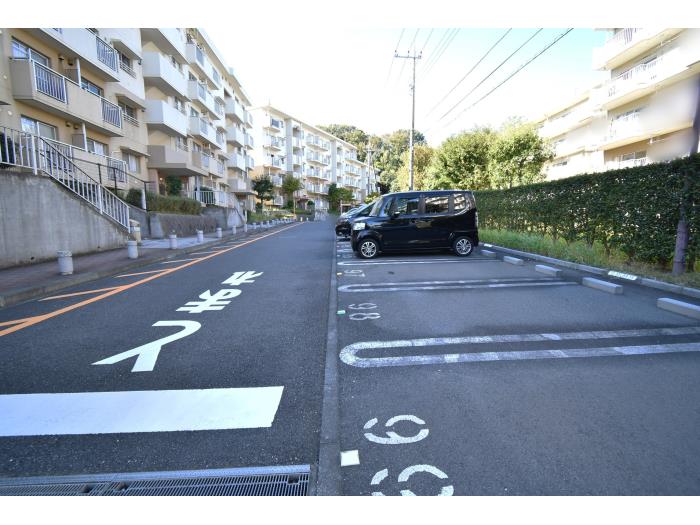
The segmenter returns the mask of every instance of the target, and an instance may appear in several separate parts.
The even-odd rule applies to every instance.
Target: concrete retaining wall
[[[95,208],[48,177],[0,170],[0,268],[8,267],[55,259],[57,250],[69,250],[75,254],[83,254],[126,246],[127,231],[99,213]]]
[[[202,215],[189,215],[158,213],[149,213],[150,233],[150,237],[158,239],[166,237],[173,232],[180,236],[191,236],[195,235],[197,230],[202,230],[206,233],[210,232],[214,232],[217,226],[217,222],[215,218]]]

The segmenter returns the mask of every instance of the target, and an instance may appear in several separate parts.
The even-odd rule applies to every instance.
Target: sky
[[[508,117],[536,118],[606,77],[605,73],[592,70],[592,49],[605,43],[606,31],[576,28],[470,110],[466,109],[544,48],[567,28],[545,28],[535,35],[538,28],[493,29],[461,28],[446,48],[447,37],[456,33],[448,28],[333,28],[295,31],[288,39],[274,33],[281,30],[273,27],[266,35],[259,23],[236,26],[235,39],[226,26],[204,27],[239,79],[255,106],[269,103],[311,125],[352,124],[369,133],[380,134],[411,126],[411,61],[393,58],[397,43],[399,55],[422,53],[416,65],[416,129],[425,133],[429,143],[435,147],[450,135],[477,125],[499,126]],[[459,104],[470,91],[530,37],[534,37]],[[505,33],[505,36],[461,83],[456,84]]]

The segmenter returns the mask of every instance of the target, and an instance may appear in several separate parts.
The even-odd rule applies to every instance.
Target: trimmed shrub
[[[148,212],[181,213],[179,214],[197,215],[201,215],[201,205],[197,200],[182,197],[158,195],[147,191],[146,196],[146,204]],[[140,190],[131,188],[126,196],[126,202],[137,207],[141,207],[141,194]]]
[[[673,259],[677,226],[682,208],[685,210],[690,230],[688,257],[696,260],[700,244],[700,215],[699,211],[700,199],[700,154],[670,162],[584,175],[503,190],[475,191],[481,223],[486,228],[551,235],[553,239],[563,239],[567,242],[584,241],[590,245],[599,241],[608,254],[613,247],[624,253],[631,260],[667,266]]]

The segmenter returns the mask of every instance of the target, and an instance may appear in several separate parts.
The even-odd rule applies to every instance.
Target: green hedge
[[[197,200],[182,197],[158,195],[147,191],[146,196],[146,204],[148,212],[154,212],[175,213],[193,215],[200,215],[202,206]],[[141,207],[141,191],[137,189],[130,189],[125,198],[126,202],[135,206]]]
[[[672,261],[681,206],[685,207],[690,230],[688,257],[694,261],[699,250],[700,216],[697,209],[700,202],[700,154],[670,162],[584,175],[504,190],[475,191],[481,224],[487,228],[538,233],[571,242],[582,240],[591,245],[598,240],[609,254],[611,249],[619,249],[631,260],[666,266]]]

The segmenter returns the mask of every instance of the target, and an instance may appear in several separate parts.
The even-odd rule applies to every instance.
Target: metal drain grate
[[[168,472],[115,474],[13,479],[0,480],[0,496],[51,496],[55,495],[126,496],[302,496],[308,495],[309,466],[292,466],[290,467],[267,467],[243,469],[226,469]]]

